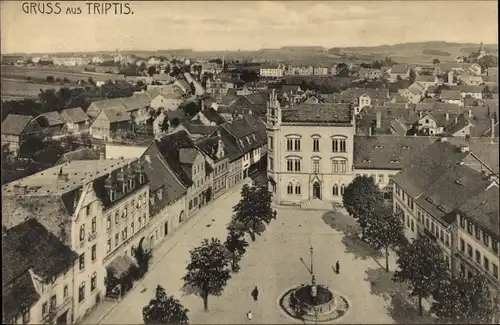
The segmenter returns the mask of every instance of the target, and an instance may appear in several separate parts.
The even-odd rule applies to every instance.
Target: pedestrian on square
[[[247,316],[248,320],[251,320],[252,319],[252,315],[251,311],[248,311]]]
[[[340,265],[338,260],[335,265],[335,271],[338,275],[340,272]]]
[[[252,294],[251,292],[253,299],[254,297],[254,301],[258,301],[258,297],[259,293],[258,288],[256,285],[255,287],[252,291]]]
[[[276,221],[277,212],[275,209],[273,212],[273,217]]]

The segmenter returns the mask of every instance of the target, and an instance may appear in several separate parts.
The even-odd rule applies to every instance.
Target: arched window
[[[298,182],[295,186],[295,194],[300,195],[301,193],[301,187],[299,183]]]
[[[335,173],[346,173],[347,171],[347,159],[343,158],[333,158],[332,161],[332,172]]]
[[[287,187],[287,194],[293,194],[293,184],[290,182]]]
[[[345,188],[344,184],[341,184],[340,190],[340,194],[343,195],[344,195],[344,192]]]
[[[334,184],[333,187],[333,191],[332,189],[333,195],[334,196],[338,196],[339,194],[339,189],[337,184]]]

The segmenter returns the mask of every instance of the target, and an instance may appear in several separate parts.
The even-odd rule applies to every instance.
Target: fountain
[[[311,244],[310,250],[311,262],[309,268],[300,257],[301,262],[305,265],[311,275],[311,284],[303,284],[290,289],[284,294],[280,300],[280,305],[285,312],[291,317],[305,321],[325,322],[337,319],[344,315],[348,309],[349,305],[346,299],[340,295],[331,291],[327,286],[317,284],[314,269],[313,260],[314,250]]]

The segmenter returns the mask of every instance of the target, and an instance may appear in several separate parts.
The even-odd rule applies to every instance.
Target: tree
[[[453,278],[447,277],[441,281],[433,294],[434,301],[431,307],[431,311],[443,322],[466,324],[490,323],[495,311],[497,308],[492,302],[492,297],[485,278],[481,275],[477,275],[467,281],[462,274],[458,277]]]
[[[447,265],[442,257],[442,253],[440,248],[426,237],[422,236],[416,239],[411,243],[402,247],[399,251],[399,256],[397,260],[398,268],[395,272],[393,278],[393,282],[403,282],[409,285],[412,296],[417,297],[418,301],[420,315],[423,315],[422,299],[427,298],[434,293],[440,282],[447,274]]]
[[[489,87],[490,86],[486,86],[483,88],[482,95],[484,99],[488,99],[493,98],[493,95]]]
[[[440,60],[436,58],[434,59],[433,60],[433,64],[439,64],[440,62]]]
[[[386,272],[389,272],[389,265],[388,261],[389,251],[388,253],[389,247],[394,247],[399,245],[403,242],[404,236],[404,226],[401,218],[393,213],[391,206],[383,202],[375,208],[372,218],[368,221],[368,225],[365,234],[369,242],[373,245],[375,249],[379,250],[383,249],[385,253],[386,267]]]
[[[272,212],[271,203],[272,195],[269,191],[268,187],[255,181],[250,187],[247,183],[241,188],[241,198],[238,204],[233,207],[233,210],[236,214],[236,220],[245,224],[246,226],[250,224],[253,231],[255,232],[257,228],[265,223],[269,224],[272,218]]]
[[[184,110],[185,114],[189,116],[190,117],[194,117],[200,110],[200,108],[198,104],[192,101],[188,101],[190,102],[185,103],[182,108]]]
[[[139,276],[141,276],[145,274],[148,270],[150,261],[151,261],[152,255],[151,251],[145,251],[141,244],[134,250],[134,256],[137,262],[139,269]]]
[[[168,118],[165,116],[162,122],[161,127],[161,131],[166,132],[169,130],[169,126],[170,127]]]
[[[157,73],[156,67],[152,66],[150,66],[147,70],[149,75],[152,76]]]
[[[414,70],[412,69],[410,69],[409,75],[409,79],[412,84],[413,84],[416,78],[416,74]]]
[[[226,241],[224,245],[231,254],[231,266],[233,271],[239,269],[238,263],[241,259],[241,257],[246,251],[246,247],[248,246],[248,242],[245,240],[243,232],[237,230],[233,225],[228,228],[228,233]]]
[[[230,274],[229,263],[225,257],[225,248],[219,239],[211,238],[210,240],[204,239],[200,246],[190,251],[190,262],[187,267],[187,274],[182,278],[186,285],[199,289],[200,294],[203,299],[205,311],[208,311],[208,295],[220,295],[231,276]]]
[[[180,301],[172,296],[167,296],[164,288],[158,285],[156,291],[154,298],[150,301],[148,305],[144,307],[142,312],[143,318],[145,324],[188,324],[189,320],[187,314],[189,310],[184,307],[180,302]]]
[[[52,76],[47,76],[46,78],[46,82],[51,83],[53,83],[55,80],[56,79]]]
[[[176,127],[181,124],[180,123],[180,122],[179,118],[175,117],[170,121],[170,123],[171,127],[175,128]]]
[[[91,77],[88,78],[88,83],[91,85],[95,85],[95,82],[93,78]]]
[[[343,196],[343,204],[349,214],[357,220],[361,228],[362,234],[363,240],[365,236],[365,231],[368,226],[368,223],[376,207],[384,204],[383,194],[375,183],[372,177],[364,176],[358,176],[345,188]]]

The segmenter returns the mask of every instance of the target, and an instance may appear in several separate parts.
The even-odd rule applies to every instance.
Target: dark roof
[[[397,118],[392,121],[391,120],[390,127],[391,133],[394,135],[402,136],[406,136],[406,135],[408,131],[408,127],[406,126],[406,122],[401,118]]]
[[[107,116],[109,123],[116,123],[121,122],[130,121],[132,120],[130,114],[122,110],[116,109],[111,109],[105,108],[101,111]]]
[[[495,173],[499,173],[500,167],[499,156],[500,158],[499,152],[500,148],[498,142],[498,137],[493,144],[489,138],[475,138],[453,137],[448,137],[447,140],[450,143],[456,146],[464,145],[469,147],[472,154],[484,164],[494,171]]]
[[[219,147],[219,138],[216,136],[210,136],[212,137],[201,139],[196,142],[197,147],[201,150],[213,160],[216,161],[218,160],[217,154]],[[223,157],[227,157],[227,152],[223,147]],[[223,142],[222,145],[224,147]]]
[[[180,148],[196,148],[193,142],[186,131],[180,131],[175,133],[170,134],[156,141],[157,146],[162,155],[165,160],[175,173],[176,175],[181,181],[185,187],[189,187],[193,184],[192,180],[183,167],[180,161]]]
[[[394,121],[397,119],[402,123],[404,122],[407,126],[417,123],[419,119],[418,113],[400,106],[378,106],[370,108],[365,107],[357,117],[357,129],[365,134],[368,134],[368,128],[373,127],[374,134],[393,134],[391,127]],[[377,111],[380,113],[380,128],[376,128]]]
[[[98,160],[100,156],[99,152],[93,149],[87,148],[83,148],[68,152],[64,154],[63,154],[59,160],[56,164],[57,165],[61,164],[75,160]]]
[[[390,73],[393,74],[403,74],[408,72],[409,68],[408,66],[404,65],[395,65],[390,69]]]
[[[30,133],[30,131],[41,131],[40,127],[36,121],[31,121],[34,119],[30,116],[26,115],[9,114],[1,124],[1,134],[17,135],[21,135],[24,131],[24,133]]]
[[[241,97],[238,97],[235,93],[231,92],[228,91],[226,95],[221,99],[220,105],[229,106],[238,100]]]
[[[453,122],[445,127],[444,131],[446,135],[452,135],[457,132],[461,130],[470,124],[470,120],[467,116],[463,115],[461,115],[457,117],[456,122]]]
[[[282,122],[302,122],[325,123],[351,123],[351,110],[348,104],[342,104],[327,103],[323,104],[299,104],[292,109],[284,110],[282,112]]]
[[[460,100],[462,99],[461,92],[458,90],[442,90],[440,94],[440,98],[443,100]]]
[[[60,125],[65,123],[60,113],[56,111],[51,111],[53,112],[47,112],[39,115],[45,117],[48,126],[55,126]]]
[[[186,194],[187,190],[186,188],[176,176],[174,172],[163,157],[157,146],[157,142],[152,142],[143,155],[145,163],[145,168],[144,170],[150,182],[150,194],[154,195],[160,190],[162,190],[162,195],[155,198],[155,204],[150,205],[150,209],[151,215],[155,215],[164,209],[164,207],[176,201]]]
[[[217,126],[208,126],[203,124],[198,121],[189,121],[182,123],[182,124],[190,134],[195,134],[206,135],[210,134],[217,129]]]
[[[500,226],[499,222],[500,218],[499,213],[499,189],[496,185],[484,191],[479,192],[478,194],[470,198],[462,205],[458,209],[459,213],[488,231],[494,237],[498,238],[500,235]]]
[[[402,136],[380,135],[378,136],[355,136],[354,141],[354,160],[353,164],[355,168],[362,169],[378,169],[399,170],[408,165],[412,162],[413,157],[436,141],[428,137]]]
[[[463,160],[469,153],[462,153],[459,147],[453,145],[446,141],[444,142],[437,140],[412,159],[411,165],[404,169],[392,178],[393,182],[397,184],[413,198],[418,198],[430,185],[450,168]]]
[[[176,110],[165,112],[164,113],[167,117],[169,121],[171,121],[176,118],[180,120],[181,122],[187,118],[187,116],[185,112],[182,108],[177,108]]]
[[[77,123],[85,122],[85,121],[89,120],[89,119],[84,110],[80,107],[75,107],[77,108],[69,108],[62,110],[61,115],[62,113],[62,118],[66,120],[66,122]]]
[[[226,122],[218,113],[214,108],[210,107],[209,107],[200,112],[210,121],[216,123],[217,126]]]
[[[259,122],[250,117],[244,117],[246,118],[234,120],[233,122],[221,125],[219,129],[224,146],[228,153],[230,161],[233,161],[252,150],[256,149],[266,143],[267,137],[262,135],[262,131],[259,125]]]
[[[359,97],[365,94],[369,96],[372,100],[375,99],[384,100],[388,99],[389,95],[389,91],[388,89],[366,88],[349,88],[342,92],[342,96],[345,97]]]
[[[422,82],[435,82],[437,77],[433,75],[417,75],[415,79],[415,81]]]
[[[3,323],[5,324],[12,320],[13,318],[18,316],[25,308],[29,308],[35,304],[39,300],[40,296],[34,286],[33,280],[29,272],[25,272],[10,283],[3,283],[2,292],[2,304],[3,308],[2,313]]]
[[[269,96],[269,92],[265,91],[261,92],[258,92],[247,95],[245,95],[245,96],[252,105],[266,105]]]
[[[450,166],[441,174],[436,177],[424,190],[422,194],[415,202],[434,217],[442,219],[444,223],[449,223],[448,219],[444,218],[469,199],[483,191],[489,186],[490,182],[487,176],[464,165],[455,164]]]
[[[78,258],[78,254],[72,251],[71,248],[62,243],[56,236],[51,233],[35,219],[31,218],[26,221],[7,230],[7,234],[2,239],[3,252],[2,265],[2,279],[4,284],[12,281],[21,275],[29,269],[32,269],[34,273],[45,279],[49,279],[59,273],[72,264],[72,262]]]

